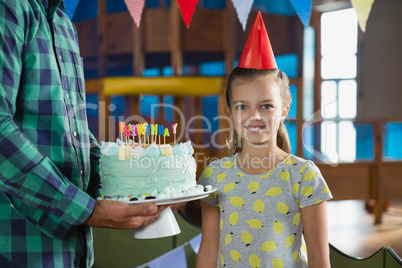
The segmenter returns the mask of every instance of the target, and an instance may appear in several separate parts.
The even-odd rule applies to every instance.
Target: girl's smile
[[[244,127],[250,132],[253,133],[259,133],[259,131],[265,129],[265,125],[260,125],[262,126],[256,125],[249,125]]]

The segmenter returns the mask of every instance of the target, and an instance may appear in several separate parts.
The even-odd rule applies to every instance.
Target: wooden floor
[[[373,254],[383,246],[391,247],[402,258],[402,200],[396,202],[393,201],[387,211],[383,215],[383,223],[378,225],[374,225],[374,216],[366,211],[364,201],[354,201],[328,201],[328,208],[329,242],[337,248],[347,254],[354,257],[367,257]]]

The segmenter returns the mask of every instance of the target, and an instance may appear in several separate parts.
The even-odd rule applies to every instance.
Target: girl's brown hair
[[[284,107],[290,106],[291,102],[291,96],[289,88],[289,79],[285,73],[277,69],[258,69],[240,68],[236,67],[230,74],[227,83],[225,92],[226,98],[226,104],[229,109],[231,108],[231,91],[234,86],[239,82],[246,80],[262,79],[263,78],[271,77],[275,78],[281,90],[280,92],[282,103]],[[288,134],[285,125],[281,120],[278,130],[277,135],[277,143],[278,147],[287,153],[291,153],[291,146]],[[242,148],[241,140],[235,131],[233,131],[233,135],[227,142],[228,147],[232,154],[240,152]]]

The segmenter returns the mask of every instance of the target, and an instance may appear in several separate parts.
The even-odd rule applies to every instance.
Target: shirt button
[[[73,132],[74,137],[78,136],[77,135],[77,133],[75,132]]]
[[[70,94],[66,93],[66,98],[69,99],[69,95]]]
[[[59,53],[58,58],[59,56],[59,60],[62,60],[62,57]]]
[[[83,175],[83,170],[80,170],[80,175]]]

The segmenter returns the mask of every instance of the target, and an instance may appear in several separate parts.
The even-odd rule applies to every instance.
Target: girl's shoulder
[[[220,159],[217,158],[211,161],[204,169],[200,176],[199,181],[198,179],[199,184],[205,185],[207,184],[211,185],[215,187],[217,183],[218,182],[222,180],[226,175],[232,174],[235,170],[235,162],[236,156],[234,155],[232,156],[224,157]]]
[[[282,163],[282,167],[291,173],[301,175],[307,171],[312,170],[317,170],[318,172],[318,167],[315,165],[313,161],[296,156],[292,154],[290,154]]]
[[[303,157],[299,157],[292,154],[290,154],[285,161],[285,163],[287,159],[289,162],[293,162],[296,165],[305,165],[309,164],[310,165],[314,165],[314,162],[310,160],[302,158]]]

